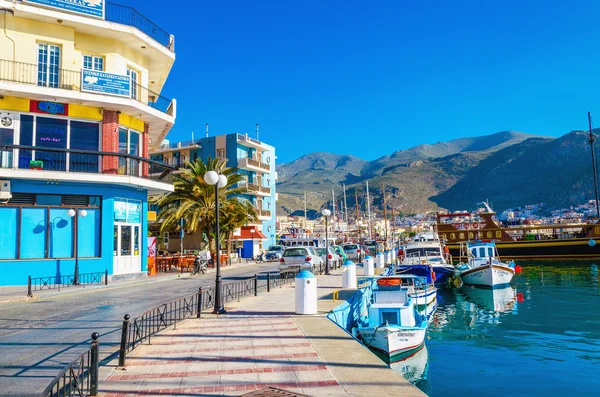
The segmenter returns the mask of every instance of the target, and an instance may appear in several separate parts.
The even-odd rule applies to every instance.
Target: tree
[[[206,163],[199,159],[187,163],[181,174],[174,175],[174,192],[160,199],[157,203],[161,209],[159,217],[162,221],[160,231],[180,230],[180,219],[184,220],[184,230],[189,233],[202,232],[207,236],[209,247],[215,253],[214,236],[216,219],[215,214],[215,186],[208,185],[204,180],[204,176],[207,171],[213,170],[220,174],[227,176],[228,181],[225,187],[219,189],[219,211],[221,235],[222,240],[232,234],[234,229],[257,219],[256,211],[250,202],[239,195],[247,192],[247,188],[237,187],[238,183],[244,181],[244,177],[237,173],[237,168],[228,168],[225,161],[209,158]]]

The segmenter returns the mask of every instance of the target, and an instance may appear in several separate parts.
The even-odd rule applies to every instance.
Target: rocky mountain
[[[308,208],[316,211],[331,200],[331,189],[335,188],[338,196],[342,193],[340,183],[346,183],[348,208],[355,208],[355,191],[359,192],[359,204],[364,210],[365,200],[365,181],[369,180],[373,211],[381,210],[381,188],[385,183],[389,205],[398,211],[407,212],[433,211],[441,208],[456,209],[473,208],[478,202],[488,198],[498,210],[508,207],[542,201],[552,205],[563,205],[581,201],[590,197],[592,179],[589,164],[589,146],[584,133],[573,132],[557,139],[536,136],[518,132],[506,131],[481,137],[467,138],[419,146],[399,151],[370,162],[351,156],[335,155],[328,153],[312,153],[290,163],[280,166],[278,186],[279,197],[278,206],[280,213],[303,214],[304,202],[303,193],[307,192]],[[554,182],[555,186],[547,187]]]

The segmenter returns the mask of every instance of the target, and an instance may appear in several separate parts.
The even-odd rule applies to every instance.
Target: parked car
[[[285,249],[283,246],[280,245],[270,246],[266,253],[266,261],[279,261],[281,258]]]
[[[377,252],[383,252],[383,245],[375,240],[367,240],[363,243],[369,251],[371,256],[373,256],[377,254]]]
[[[323,259],[319,256],[313,247],[307,246],[297,246],[293,247],[288,247],[284,252],[280,260],[280,270],[292,269],[296,268],[305,269],[309,269],[314,266],[318,266],[323,263]]]
[[[340,257],[342,264],[347,260],[348,260],[348,258],[342,246],[336,245],[337,246],[332,246],[332,247],[336,253]]]
[[[331,246],[327,248],[327,252],[325,248],[316,248],[316,251],[320,256],[323,261],[324,265],[327,261],[327,255],[328,257],[330,269],[335,268],[341,265],[340,261],[342,260]]]
[[[346,244],[342,246],[349,260],[357,261],[362,260],[363,256],[365,256],[361,253],[361,249],[360,245],[356,244]]]

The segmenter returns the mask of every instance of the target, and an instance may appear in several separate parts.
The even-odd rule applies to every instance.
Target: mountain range
[[[347,202],[350,211],[355,211],[357,195],[360,211],[366,210],[365,182],[369,181],[372,210],[380,213],[382,209],[382,188],[384,184],[388,209],[406,213],[425,212],[443,209],[454,210],[475,208],[477,203],[487,199],[499,210],[543,201],[551,208],[573,205],[594,197],[589,143],[586,132],[574,131],[557,138],[546,137],[511,131],[502,131],[494,134],[415,146],[372,161],[367,161],[353,156],[319,152],[307,154],[292,162],[279,165],[277,190],[279,194],[278,213],[300,215],[304,214],[304,195],[306,191],[309,216],[313,215],[325,205],[331,205],[333,188],[338,205],[341,201],[342,184],[346,184]]]

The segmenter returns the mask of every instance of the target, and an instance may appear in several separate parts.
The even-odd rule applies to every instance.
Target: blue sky
[[[587,127],[587,110],[600,119],[600,56],[600,26],[596,21],[600,11],[600,1],[414,1],[266,0],[244,1],[240,0],[167,2],[154,0],[120,1],[131,5],[175,36],[177,60],[163,93],[178,100],[177,122],[168,138],[173,141],[190,139],[192,129],[197,137],[203,135],[205,122],[210,124],[211,135],[235,132],[254,134],[254,125],[260,122],[260,139],[277,147],[278,162],[288,162],[309,152],[322,151],[354,155],[369,160],[416,145],[510,130],[555,136]]]

